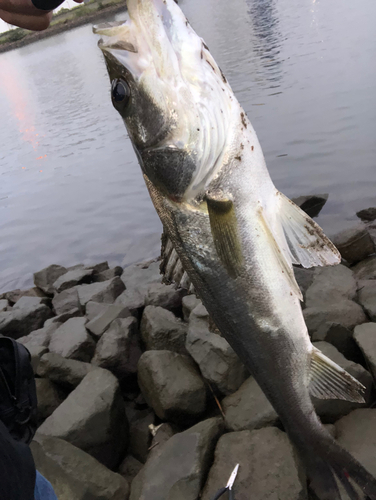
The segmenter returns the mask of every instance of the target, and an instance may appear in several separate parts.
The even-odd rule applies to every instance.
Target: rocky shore
[[[52,483],[60,500],[208,500],[227,480],[235,465],[241,464],[235,486],[237,500],[311,499],[303,468],[276,414],[257,384],[244,367],[225,339],[221,336],[200,300],[196,296],[160,283],[159,262],[155,261],[110,269],[106,261],[92,266],[77,265],[69,268],[52,265],[34,274],[35,287],[25,291],[15,290],[0,295],[0,334],[15,338],[30,350],[36,378],[39,428],[31,446],[37,467]],[[333,238],[344,259],[340,266],[307,270],[296,268],[296,276],[304,295],[303,312],[312,341],[328,356],[359,380],[366,388],[366,404],[333,400],[314,400],[317,413],[333,434],[372,474],[376,476],[376,410],[375,406],[376,352],[376,209],[360,212],[363,221]],[[298,202],[310,213],[319,206],[311,197]]]

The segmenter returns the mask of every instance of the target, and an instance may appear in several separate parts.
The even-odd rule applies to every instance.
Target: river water
[[[52,263],[67,265],[96,262],[107,259],[112,264],[126,264],[158,255],[161,226],[150,201],[133,151],[122,122],[110,101],[108,79],[104,62],[88,25],[1,55],[0,58],[0,291],[32,285],[32,273]],[[317,193],[329,193],[329,200],[317,221],[331,234],[354,218],[357,210],[375,205],[376,187],[376,145],[375,134],[376,112],[376,42],[374,24],[376,5],[374,1],[326,0],[230,0],[181,0],[180,4],[195,29],[206,41],[250,118],[258,134],[272,178],[279,189],[289,196]]]

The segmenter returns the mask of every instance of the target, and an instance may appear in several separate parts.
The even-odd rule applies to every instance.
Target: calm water
[[[109,83],[103,60],[89,25],[0,56],[0,291],[31,285],[31,273],[52,263],[70,265],[80,262],[92,262],[108,259],[111,264],[127,263],[156,255],[161,226],[150,202],[129,140],[122,122],[109,100]],[[376,112],[376,42],[374,24],[376,4],[373,0],[351,1],[231,0],[231,9],[229,0],[181,0],[181,5],[191,23],[208,44],[258,133],[271,174],[278,188],[290,196],[327,192],[331,195],[318,221],[330,233],[353,218],[355,211],[375,204],[376,184],[376,147],[375,134]]]

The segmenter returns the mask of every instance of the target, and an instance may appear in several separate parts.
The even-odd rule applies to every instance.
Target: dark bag
[[[37,400],[33,369],[32,370],[30,353],[23,345],[8,337],[0,337],[0,420],[4,423],[12,437],[16,440],[25,443],[30,443],[35,433],[37,426]]]

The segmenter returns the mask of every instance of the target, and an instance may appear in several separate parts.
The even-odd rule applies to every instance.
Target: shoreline
[[[35,42],[61,33],[92,22],[100,19],[110,14],[115,14],[122,11],[126,11],[126,7],[123,3],[115,5],[112,5],[79,18],[70,20],[67,22],[52,26],[43,31],[36,32],[32,32],[23,38],[19,40],[2,44],[0,47],[0,53],[8,52]]]

